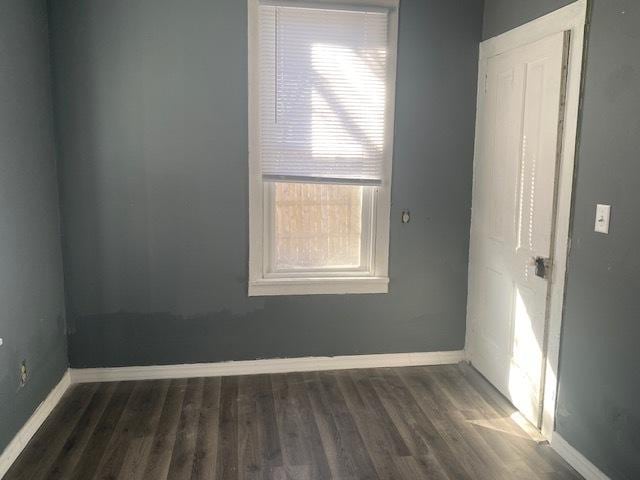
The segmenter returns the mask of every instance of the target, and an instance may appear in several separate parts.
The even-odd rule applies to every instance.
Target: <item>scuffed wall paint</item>
[[[46,2],[42,0],[7,0],[0,2],[0,322],[0,336],[3,340],[0,350],[0,453],[60,379],[67,366],[62,266],[56,179]],[[26,362],[28,373],[27,383],[20,388],[20,364]]]
[[[467,265],[478,47],[482,12],[482,1],[402,0],[400,17],[390,263],[391,294],[368,295],[247,298],[248,242],[247,37],[246,1],[58,0],[51,3],[57,117],[60,139],[65,249],[70,315],[73,327],[69,340],[72,366],[134,365],[292,356],[454,350],[464,347]],[[412,209],[412,222],[401,224],[401,209]]]
[[[76,359],[74,366],[85,367],[100,365],[119,366],[192,363],[313,356],[329,356],[377,353],[460,350],[464,346],[448,339],[451,327],[443,324],[436,315],[398,318],[370,315],[360,317],[335,315],[340,306],[336,301],[332,305],[312,304],[308,300],[291,303],[276,316],[265,318],[265,311],[261,310],[242,315],[234,315],[228,310],[190,316],[182,316],[169,313],[118,313],[78,317],[79,328],[70,338],[70,355]],[[423,337],[425,324],[432,326],[428,338]],[[295,317],[296,325],[292,328],[291,319]],[[360,335],[353,335],[353,330],[361,331]]]

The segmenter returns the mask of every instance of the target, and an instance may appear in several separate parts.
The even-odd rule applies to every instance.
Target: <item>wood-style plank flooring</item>
[[[5,480],[70,479],[173,479],[292,479],[299,480],[322,479],[407,479],[462,480],[577,479],[582,478],[545,444],[538,444],[511,418],[514,408],[470,366],[463,364],[455,366],[396,368],[172,380],[73,385],[7,474]]]

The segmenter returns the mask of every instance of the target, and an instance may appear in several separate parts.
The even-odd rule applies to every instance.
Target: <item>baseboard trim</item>
[[[606,475],[593,464],[588,459],[572,446],[560,435],[556,432],[553,432],[550,444],[553,449],[579,473],[587,480],[610,480],[608,476]]]
[[[464,351],[360,355],[325,357],[309,357],[268,359],[211,363],[126,367],[104,368],[70,369],[71,383],[105,382],[116,381],[164,379],[261,374],[368,368],[415,366],[459,363],[465,359]]]
[[[59,382],[51,391],[42,403],[39,405],[31,416],[7,446],[0,456],[0,479],[4,476],[34,435],[50,414],[71,384],[71,379],[69,369],[64,374]]]

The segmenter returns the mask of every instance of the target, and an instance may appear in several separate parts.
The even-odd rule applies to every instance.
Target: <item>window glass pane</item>
[[[274,232],[273,265],[276,270],[322,268],[357,268],[361,265],[362,231],[363,187],[346,185],[285,183],[275,183],[274,218]]]

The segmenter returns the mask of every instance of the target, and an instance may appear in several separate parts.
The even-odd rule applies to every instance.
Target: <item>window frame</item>
[[[388,273],[392,164],[394,132],[398,21],[399,0],[261,0],[248,0],[248,101],[249,165],[249,265],[248,296],[327,294],[347,294],[388,293],[389,278]],[[260,165],[260,115],[259,106],[260,90],[259,67],[259,4],[264,3],[270,5],[312,5],[320,8],[359,7],[388,8],[388,59],[386,77],[387,93],[385,112],[385,146],[382,184],[372,187],[366,187],[371,189],[371,238],[367,240],[370,245],[370,266],[365,270],[310,269],[302,271],[272,272],[267,268],[270,257],[267,224],[273,229],[273,222],[269,222],[274,184],[263,180]]]

